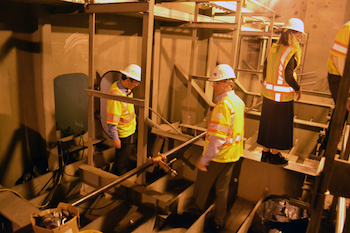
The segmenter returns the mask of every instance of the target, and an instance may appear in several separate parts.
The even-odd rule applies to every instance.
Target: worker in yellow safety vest
[[[335,37],[335,39],[331,48],[330,53],[328,60],[327,66],[328,70],[328,82],[330,91],[335,104],[336,105],[338,92],[341,80],[344,70],[346,57],[347,55],[350,37],[350,21],[346,22],[338,31]],[[326,134],[323,140],[319,149],[320,155],[324,149],[325,151],[328,141],[331,124],[333,117],[329,125],[330,127],[326,130]],[[347,107],[348,111],[350,110],[350,98],[348,98]],[[348,116],[348,113],[347,111],[342,123],[344,124]]]
[[[206,135],[205,144],[202,155],[196,164],[198,172],[194,190],[194,203],[188,211],[192,214],[198,214],[202,212],[206,209],[206,202],[211,188],[214,184],[216,194],[213,221],[215,227],[218,231],[223,228],[225,224],[225,220],[227,205],[228,191],[234,165],[240,158],[243,154],[244,113],[245,105],[243,101],[234,93],[233,87],[235,75],[233,70],[228,64],[220,64],[214,70],[213,74],[208,81],[213,81],[213,87],[215,92],[217,103],[212,112]]]
[[[130,169],[130,165],[128,157],[130,153],[130,146],[132,137],[136,130],[136,118],[134,106],[133,104],[112,100],[107,100],[107,114],[108,134],[113,138],[113,144],[116,149],[114,166],[112,172],[117,175],[121,175],[125,173]],[[135,64],[131,64],[124,69],[120,71],[122,74],[121,80],[113,83],[109,91],[110,94],[129,97],[133,97],[132,91],[141,81],[141,67]]]
[[[295,92],[298,101],[301,96],[301,89],[297,81],[296,69],[300,65],[301,53],[299,42],[304,31],[304,22],[296,18],[290,18],[284,25],[278,42],[273,44],[264,63],[262,92],[263,100],[260,122],[258,138],[257,142],[263,146],[261,161],[275,164],[284,165],[289,162],[282,156],[279,150],[286,150],[291,148],[293,144],[293,130],[294,104]]]

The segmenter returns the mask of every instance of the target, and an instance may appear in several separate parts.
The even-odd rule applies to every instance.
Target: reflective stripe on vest
[[[223,145],[223,146],[232,145],[234,143],[238,143],[243,140],[243,135],[241,134],[239,135],[238,135],[232,138],[233,137],[227,138],[226,139],[226,140],[224,144]],[[206,138],[208,141],[209,143],[210,141],[210,139],[212,135],[210,135],[206,134]]]
[[[210,139],[214,136],[224,139],[224,142],[218,153],[215,158],[212,159],[212,161],[220,163],[225,163],[238,161],[243,154],[243,145],[244,123],[244,102],[234,93],[222,98],[217,104],[213,110],[210,122],[206,136],[206,141],[205,145],[203,149],[203,155],[205,152],[210,142]],[[222,117],[225,115],[225,118]]]
[[[334,52],[339,54],[343,56],[346,56],[347,54],[348,46],[345,44],[339,43],[341,42],[334,41],[334,43],[331,49]]]
[[[107,123],[110,124],[117,125],[118,134],[120,138],[125,138],[131,135],[135,132],[136,128],[136,115],[134,109],[134,105],[129,103],[122,102],[113,100],[107,100]],[[116,95],[123,96],[125,96],[118,87],[117,83],[113,83],[111,87],[109,93]],[[133,96],[131,93],[130,97],[132,98]]]

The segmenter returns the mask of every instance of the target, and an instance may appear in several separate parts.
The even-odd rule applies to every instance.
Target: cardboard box
[[[31,220],[33,231],[36,233],[78,233],[79,231],[79,212],[75,207],[70,204],[66,203],[59,203],[56,209],[49,209],[42,211],[39,213],[33,213],[31,216]],[[56,210],[61,210],[61,209],[69,211],[70,213],[74,213],[75,216],[71,219],[65,223],[58,227],[51,229],[46,228],[38,225],[36,225],[36,222],[35,217],[42,217],[55,211]]]

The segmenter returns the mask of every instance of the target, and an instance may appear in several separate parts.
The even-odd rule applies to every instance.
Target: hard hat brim
[[[300,32],[304,34],[307,34],[303,31],[299,30],[292,27],[291,27],[285,26],[287,27],[282,27],[282,29],[287,29],[295,31]]]
[[[232,77],[228,78],[224,77],[222,78],[213,79],[215,78],[209,78],[208,81],[212,82],[225,80],[234,79],[237,77]]]
[[[121,73],[129,77],[138,81],[142,81],[141,80],[140,78],[133,75],[123,70],[120,70]]]

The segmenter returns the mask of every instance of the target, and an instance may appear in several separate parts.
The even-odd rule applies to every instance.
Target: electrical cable
[[[54,177],[53,189],[51,189],[48,195],[43,202],[43,205],[47,206],[50,203],[57,188],[61,182],[61,181],[63,174],[63,170],[62,163],[63,157],[59,157],[59,162],[60,168],[55,172]]]
[[[22,199],[26,202],[38,208],[42,208],[46,207],[49,203],[49,202],[44,205],[37,205],[32,203],[25,198],[19,193],[18,192],[8,188],[3,188],[5,189],[0,189],[0,192],[8,191],[13,193],[20,197]]]

